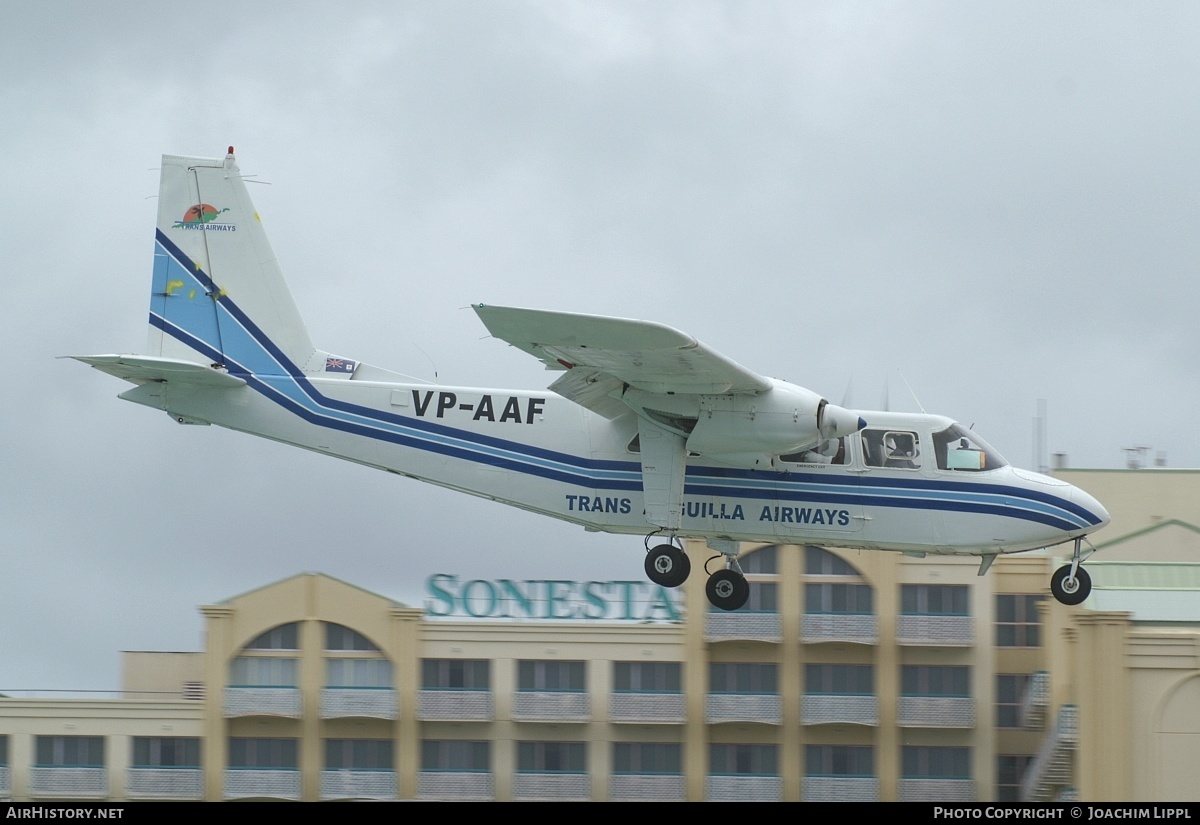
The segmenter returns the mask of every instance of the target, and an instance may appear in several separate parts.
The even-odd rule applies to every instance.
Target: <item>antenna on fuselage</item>
[[[898,369],[897,371],[900,375],[922,414],[926,414],[926,411],[912,389],[903,372]]]

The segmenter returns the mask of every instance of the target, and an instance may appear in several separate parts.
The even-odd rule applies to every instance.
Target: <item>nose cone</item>
[[[820,427],[821,434],[825,438],[836,438],[850,435],[860,430],[866,426],[866,421],[857,414],[834,404],[826,404],[823,408],[821,416]]]
[[[1093,521],[1094,525],[1089,532],[1102,528],[1110,523],[1110,514],[1093,496],[1078,488],[1073,488],[1070,496],[1072,503],[1086,510],[1090,515],[1089,521]]]

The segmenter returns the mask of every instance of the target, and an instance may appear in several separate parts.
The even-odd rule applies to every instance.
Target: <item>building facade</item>
[[[1002,558],[981,578],[977,560],[769,545],[746,546],[740,559],[752,588],[748,605],[732,614],[709,609],[701,575],[672,593],[647,583],[491,582],[433,576],[425,608],[410,607],[327,576],[305,573],[203,608],[205,649],[192,653],[124,653],[122,694],[109,700],[0,697],[0,799],[289,799],[855,801],[1173,800],[1197,798],[1187,770],[1200,754],[1200,601],[1200,565],[1179,559],[1200,550],[1200,514],[1181,512],[1190,495],[1126,496],[1121,486],[1200,484],[1200,474],[1145,478],[1146,471],[1103,478],[1096,493],[1128,530],[1107,536],[1090,568],[1096,589],[1084,606],[1069,608],[1050,599],[1046,582],[1057,561],[1043,553]],[[687,547],[695,570],[712,554],[699,542]]]

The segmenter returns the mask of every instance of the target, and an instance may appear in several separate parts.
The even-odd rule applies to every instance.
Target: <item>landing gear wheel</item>
[[[668,544],[661,544],[648,551],[645,562],[645,572],[651,581],[662,586],[675,588],[683,584],[689,576],[691,567],[689,557],[678,548]]]
[[[1051,578],[1051,590],[1054,597],[1061,603],[1067,605],[1077,605],[1083,602],[1089,595],[1092,587],[1089,574],[1082,567],[1078,567],[1074,579],[1071,578],[1071,564],[1067,564],[1057,570]]]
[[[706,585],[706,593],[711,604],[720,609],[728,611],[733,611],[742,607],[749,598],[749,586],[743,575],[733,569],[721,569],[710,576]]]

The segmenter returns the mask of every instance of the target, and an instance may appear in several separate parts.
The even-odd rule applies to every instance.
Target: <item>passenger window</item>
[[[921,466],[918,434],[914,432],[906,431],[874,430],[863,430],[861,436],[865,465],[869,467],[897,468],[902,469],[916,469]]]

